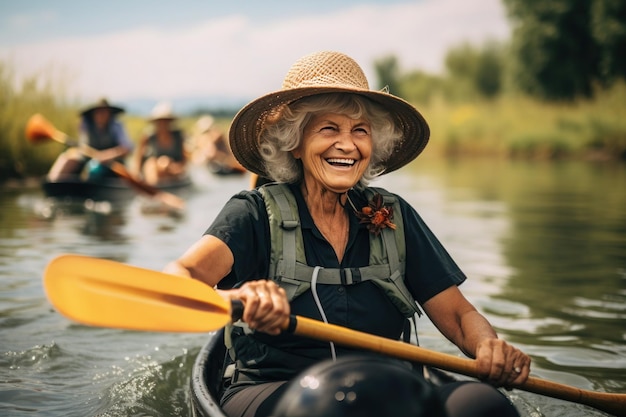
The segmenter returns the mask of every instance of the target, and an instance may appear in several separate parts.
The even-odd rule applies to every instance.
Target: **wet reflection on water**
[[[475,161],[415,165],[414,171],[427,178],[409,186],[416,191],[410,202],[426,209],[425,217],[439,235],[455,258],[475,282],[464,284],[463,289],[497,327],[500,333],[533,356],[535,375],[594,390],[624,392],[626,387],[626,171],[621,164],[593,165],[569,162],[551,164],[521,162],[502,165]],[[424,199],[424,190],[430,189],[435,198]]]

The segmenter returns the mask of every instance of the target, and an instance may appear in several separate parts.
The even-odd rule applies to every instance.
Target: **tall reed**
[[[626,159],[626,83],[621,82],[606,90],[598,90],[594,99],[563,103],[545,102],[521,96],[505,95],[494,99],[460,103],[452,103],[441,98],[432,100],[427,105],[420,107],[431,127],[431,142],[427,151],[432,154],[465,156],[482,155],[510,157],[552,159],[561,158]]]
[[[431,129],[431,141],[425,154],[444,156],[480,156],[553,159],[565,157],[626,160],[626,82],[621,82],[606,90],[599,89],[594,99],[563,103],[550,103],[510,94],[490,99],[476,100],[459,103],[437,96],[425,104],[415,103],[429,122]],[[23,135],[26,122],[33,113],[42,113],[58,128],[72,136],[77,133],[79,104],[68,97],[69,86],[64,77],[51,75],[53,70],[23,78],[18,84],[11,64],[0,60],[0,185],[5,179],[44,175],[64,146],[54,142],[38,144],[30,144]],[[123,116],[130,138],[136,142],[148,120],[133,114]],[[179,122],[188,134],[192,134],[194,118],[181,115]],[[219,121],[226,130],[229,121]]]
[[[31,115],[38,112],[53,120],[55,125],[62,129],[66,129],[70,133],[76,130],[76,105],[71,104],[67,94],[67,84],[61,79],[55,79],[45,74],[36,74],[23,78],[19,83],[10,63],[0,61],[0,182],[9,178],[20,178],[45,174],[56,156],[61,151],[62,146],[56,143],[33,144],[28,142],[24,134],[26,122]]]

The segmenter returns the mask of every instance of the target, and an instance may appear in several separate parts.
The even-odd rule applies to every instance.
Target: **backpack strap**
[[[366,188],[365,192],[368,199],[378,192],[383,196],[385,205],[393,206],[396,229],[384,228],[379,236],[370,235],[370,261],[368,266],[357,268],[325,268],[318,271],[317,283],[335,285],[353,285],[370,280],[382,289],[401,312],[407,317],[411,317],[415,314],[421,315],[421,311],[404,283],[405,269],[405,248],[403,224],[399,203],[394,195],[381,188]],[[265,201],[270,225],[271,247],[269,278],[273,280],[286,291],[288,299],[292,300],[309,289],[314,267],[307,266],[301,228],[296,200],[286,184],[271,183],[258,188]]]
[[[393,219],[396,229],[386,228],[382,229],[380,234],[382,238],[378,239],[374,235],[370,235],[370,264],[381,264],[388,263],[390,272],[383,280],[374,281],[390,297],[393,302],[408,319],[416,315],[421,316],[422,312],[404,282],[406,262],[406,248],[403,219],[400,205],[397,197],[385,189],[377,187],[368,187],[363,190],[368,201],[372,199],[376,193],[383,197],[383,205],[393,207]]]
[[[310,284],[306,285],[295,279],[297,264],[306,265],[306,261],[298,211],[295,198],[286,184],[272,183],[261,186],[258,190],[263,197],[268,215],[271,238],[271,248],[269,278],[277,282],[286,292],[290,301],[310,288]]]

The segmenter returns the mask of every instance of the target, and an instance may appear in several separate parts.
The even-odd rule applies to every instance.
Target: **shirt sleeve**
[[[79,126],[79,131],[78,144],[80,145],[84,145],[89,146],[89,137],[87,125],[83,117],[81,120]]]
[[[263,199],[257,191],[242,191],[227,202],[205,233],[217,237],[227,245],[233,254],[234,262],[231,272],[218,284],[218,288],[232,288],[238,286],[243,282],[251,280],[267,278],[269,271],[270,247],[270,238],[269,223]]]
[[[227,244],[233,254],[234,262],[232,271],[218,284],[218,288],[230,288],[238,286],[245,281],[266,278],[269,271],[270,247],[270,234],[268,218],[263,199],[257,191],[243,191],[229,200],[205,233],[215,236]],[[418,303],[422,304],[438,293],[453,285],[460,285],[466,277],[443,246],[416,211],[405,201],[399,197],[405,232],[406,254],[406,281],[409,289]]]
[[[112,126],[113,135],[114,134],[118,141],[119,146],[122,146],[130,150],[131,150],[135,147],[129,138],[124,127],[121,122],[115,121]]]
[[[405,232],[406,254],[406,278],[407,286],[417,302],[422,304],[437,294],[453,285],[460,285],[467,278],[434,234],[419,215],[415,209],[398,196],[401,206]]]

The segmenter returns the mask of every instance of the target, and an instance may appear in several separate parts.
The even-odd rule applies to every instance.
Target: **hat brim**
[[[111,106],[97,105],[98,106],[93,106],[88,108],[84,110],[79,113],[83,116],[91,116],[91,115],[95,110],[102,109],[108,109],[111,113],[111,115],[115,115],[119,114],[124,113],[125,110],[123,108],[115,106]]]
[[[161,117],[154,117],[150,119],[151,122],[155,122],[160,120],[169,121],[173,121],[177,120],[177,117],[173,116],[163,116]]]
[[[266,118],[276,109],[283,105],[288,104],[303,98],[325,93],[347,93],[361,95],[379,104],[389,112],[396,125],[403,133],[403,138],[398,144],[390,156],[382,163],[384,170],[381,175],[394,171],[414,160],[424,149],[429,139],[430,132],[427,122],[414,106],[400,98],[387,93],[375,91],[341,87],[323,86],[325,87],[302,87],[274,92],[263,96],[251,102],[242,108],[234,118],[230,128],[229,135],[230,146],[235,157],[246,169],[263,177],[268,177],[265,162],[259,151],[258,137],[264,126]]]

